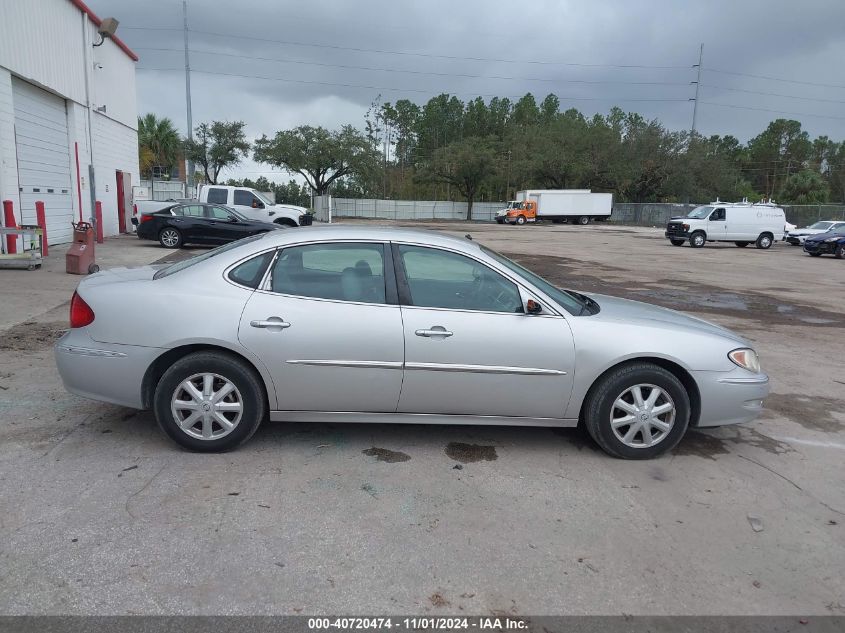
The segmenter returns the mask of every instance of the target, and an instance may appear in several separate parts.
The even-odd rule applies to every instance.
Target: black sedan
[[[804,242],[803,250],[811,256],[817,257],[823,254],[832,254],[839,259],[845,259],[845,226],[841,226],[823,233],[807,237]]]
[[[137,228],[137,234],[140,239],[158,240],[164,248],[178,248],[186,243],[216,245],[234,241],[252,235],[279,229],[278,225],[248,219],[233,209],[220,205],[191,202],[175,204],[153,213],[147,213],[131,219]]]

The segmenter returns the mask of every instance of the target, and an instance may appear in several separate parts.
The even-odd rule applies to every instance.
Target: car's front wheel
[[[603,450],[614,457],[629,459],[647,459],[659,456],[677,445],[685,433],[689,423],[690,413],[690,400],[686,389],[677,377],[660,366],[645,362],[634,362],[616,368],[605,374],[591,390],[585,402],[583,412],[583,422],[590,435]]]
[[[251,437],[266,415],[266,397],[260,379],[252,368],[235,356],[221,352],[196,352],[175,362],[164,374],[158,383],[154,396],[154,408],[157,421],[164,432],[183,447],[195,452],[221,452],[235,448]]]
[[[704,232],[700,231],[696,231],[691,235],[690,240],[690,246],[694,248],[700,248],[704,246],[706,241],[706,236]]]
[[[845,244],[841,244],[839,245],[838,245],[835,251],[834,256],[838,259],[845,259]]]
[[[183,240],[180,230],[170,227],[166,227],[159,232],[159,242],[163,247],[173,249],[178,248],[183,244]]]
[[[516,220],[516,224],[519,225],[524,225],[527,221],[525,216],[523,215],[519,215]]]

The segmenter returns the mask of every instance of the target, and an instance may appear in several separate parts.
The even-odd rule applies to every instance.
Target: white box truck
[[[595,220],[605,220],[610,217],[612,209],[612,193],[594,193],[588,189],[572,190],[528,190],[516,192],[516,200],[509,203],[507,207],[496,213],[496,222],[520,225],[537,221],[570,222],[581,225],[586,225]]]

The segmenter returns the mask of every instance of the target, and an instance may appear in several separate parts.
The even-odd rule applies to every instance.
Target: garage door
[[[50,244],[69,242],[72,238],[71,222],[73,218],[70,157],[66,110],[64,100],[24,81],[13,78],[13,98],[15,121],[15,132],[22,224],[36,224],[35,202],[39,200],[44,202]]]

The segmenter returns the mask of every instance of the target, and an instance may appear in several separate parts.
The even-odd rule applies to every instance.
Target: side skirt
[[[270,421],[295,422],[358,423],[426,424],[489,425],[513,426],[558,427],[575,427],[578,423],[577,419],[540,418],[522,417],[457,415],[437,414],[346,412],[298,411],[270,411]]]

